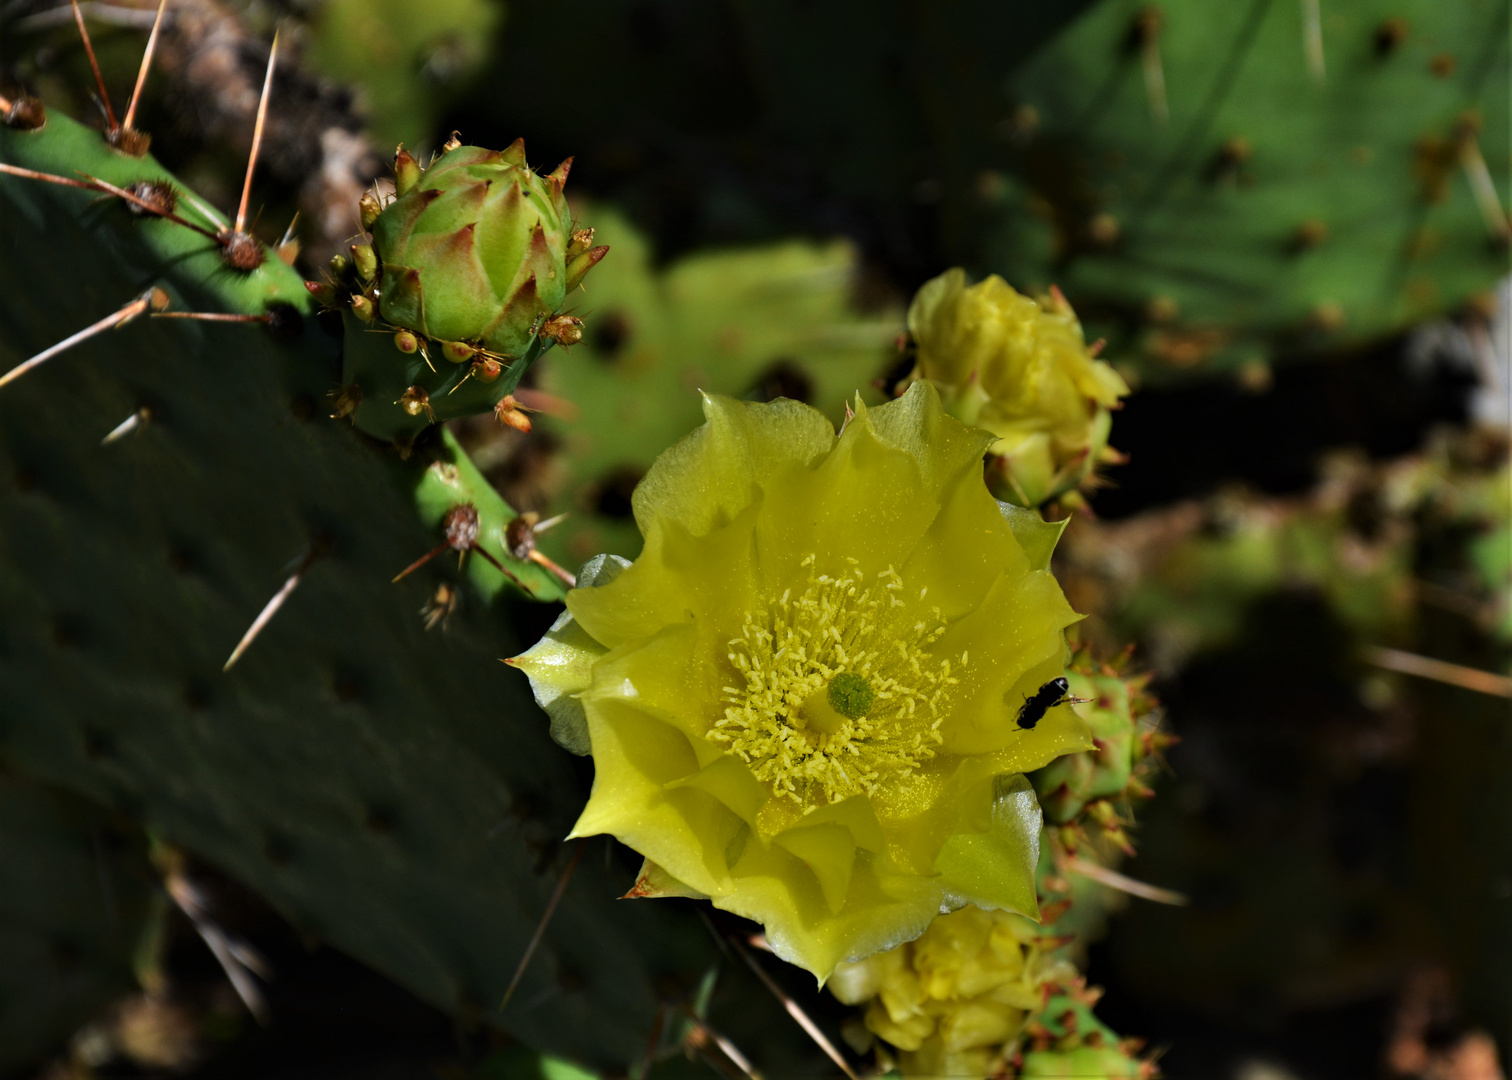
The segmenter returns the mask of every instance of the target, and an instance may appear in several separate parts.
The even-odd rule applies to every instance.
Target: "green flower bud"
[[[567,264],[571,217],[563,192],[571,159],[546,177],[535,174],[523,160],[523,144],[517,143],[505,152],[462,145],[444,154],[411,184],[400,183],[400,196],[373,221],[373,246],[381,262],[381,315],[391,323],[435,340],[479,342],[490,353],[513,357],[525,355],[543,318],[553,318],[563,305],[572,275]]]

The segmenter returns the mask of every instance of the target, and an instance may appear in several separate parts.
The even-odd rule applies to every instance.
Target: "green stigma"
[[[869,682],[863,676],[850,672],[840,672],[828,684],[827,700],[830,706],[837,712],[850,719],[860,719],[869,713],[874,703],[875,693]]]

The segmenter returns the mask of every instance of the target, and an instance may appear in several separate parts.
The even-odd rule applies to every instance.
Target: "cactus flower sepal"
[[[913,940],[939,912],[970,904],[1034,916],[1040,810],[1024,773],[1090,744],[1086,726],[1068,707],[1054,708],[1030,730],[1015,723],[1022,701],[1065,668],[1065,628],[1077,619],[1047,566],[1060,527],[994,500],[982,482],[981,461],[991,438],[948,417],[929,383],[919,383],[898,400],[868,411],[862,404],[839,436],[819,411],[788,400],[757,404],[705,397],[706,424],[660,457],[635,493],[632,506],[646,546],[634,564],[603,558],[589,564],[558,622],[538,645],[512,662],[526,672],[561,744],[595,758],[594,788],[573,835],[613,834],[653,862],[660,887],[639,895],[703,894],[718,906],[762,923],[774,952],[825,980],[838,964]]]

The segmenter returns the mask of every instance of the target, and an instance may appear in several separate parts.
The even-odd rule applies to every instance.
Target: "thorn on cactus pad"
[[[313,563],[331,549],[332,539],[323,533],[314,540],[296,568],[265,606],[239,641],[223,666],[223,672],[228,671],[246,651],[291,595]]]
[[[297,235],[297,226],[300,214],[296,211],[275,249],[278,258],[286,265],[292,267],[300,254],[301,244]]]
[[[349,419],[361,405],[363,398],[363,392],[359,384],[353,383],[341,387],[329,393],[328,398],[330,402],[332,419]]]
[[[28,95],[23,94],[13,100],[0,96],[0,122],[13,129],[24,131],[38,130],[46,124],[46,113],[44,105],[40,100]]]
[[[278,35],[276,31],[270,48],[264,83],[255,117],[252,141],[240,202],[231,233],[244,234],[252,182],[265,128],[267,112],[278,50]]]
[[[117,441],[149,424],[153,418],[153,411],[150,406],[142,405],[101,439],[101,445],[105,446]]]
[[[769,991],[810,1038],[850,1080],[860,1080],[854,1070],[824,1033],[801,1006],[781,989],[773,979],[733,934],[727,940]],[[761,946],[765,947],[765,938],[760,938]],[[751,943],[756,944],[757,939],[753,938]]]
[[[411,385],[395,403],[406,413],[411,416],[418,417],[424,415],[433,423],[436,417],[430,402],[428,393],[423,387],[416,385]]]
[[[85,178],[87,184],[75,184],[71,186],[87,187],[113,195],[124,200],[131,207],[135,207],[140,213],[159,217],[191,230],[219,244],[223,243],[223,232],[214,232],[186,220],[175,212],[165,212],[159,202],[150,201],[127,189],[122,188],[96,177],[81,173]],[[47,177],[39,174],[38,178],[62,182],[62,178]]]
[[[21,363],[0,377],[0,387],[17,379],[53,357],[82,342],[105,331],[117,328],[130,322],[149,310],[160,311],[169,304],[168,294],[160,288],[154,287],[136,299],[129,302],[117,311]]]
[[[246,232],[238,231],[224,231],[216,237],[222,248],[222,259],[229,268],[243,273],[250,273],[260,267],[266,260],[266,254],[260,241]]]
[[[70,0],[75,21],[81,37],[81,41],[96,82],[98,101],[104,111],[107,121],[107,137],[114,135],[120,127],[114,112],[97,58],[84,19],[79,0]]]
[[[537,512],[527,511],[510,520],[505,529],[506,547],[511,557],[520,561],[533,561],[552,573],[570,589],[576,586],[576,577],[536,548],[536,537],[554,527],[566,518],[566,514],[558,515],[542,523]]]
[[[396,583],[449,549],[459,552],[459,558],[464,558],[468,552],[475,551],[529,596],[535,595],[523,582],[485,549],[478,544],[480,521],[477,509],[470,503],[460,503],[448,510],[442,521],[445,541],[413,562],[391,580]]]
[[[154,54],[167,5],[167,0],[160,0],[150,33],[144,51],[137,78],[122,125],[123,134],[132,136],[133,146],[140,144],[139,150],[124,146],[117,147],[134,156],[141,156],[146,153],[151,137],[134,130],[134,120]]]
[[[708,1052],[708,1044],[712,1043],[749,1080],[761,1080],[761,1076],[746,1056],[727,1038],[712,1028],[685,1004],[679,1007],[691,1026],[684,1038],[684,1046],[703,1056],[710,1066],[721,1072],[725,1071],[723,1065]]]
[[[553,891],[541,918],[514,973],[498,1008],[501,1013],[508,1005],[536,951],[547,927],[559,904],[584,850],[584,841],[579,840]]]
[[[127,201],[127,211],[137,215],[149,215],[167,218],[175,215],[178,208],[178,193],[171,183],[159,180],[141,180],[133,183],[126,188],[138,201]]]

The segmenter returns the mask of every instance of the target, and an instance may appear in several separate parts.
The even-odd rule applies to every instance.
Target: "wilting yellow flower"
[[[1066,707],[1053,708],[1032,730],[1015,723],[1024,698],[1064,670],[1064,628],[1076,619],[1047,565],[1060,528],[1016,507],[1001,508],[981,482],[981,460],[990,438],[947,417],[932,388],[923,382],[894,403],[857,413],[839,436],[820,412],[796,402],[749,403],[706,397],[706,424],[660,457],[635,493],[632,506],[646,546],[633,566],[606,556],[592,562],[567,600],[567,611],[540,643],[514,662],[528,673],[560,743],[595,759],[594,789],[572,835],[612,834],[648,858],[636,895],[704,895],[722,908],[761,922],[776,953],[825,979],[836,965],[916,938],[938,912],[969,904],[1034,914],[1040,814],[1024,772],[1089,744],[1084,723]]]
[[[846,1004],[867,1006],[863,1021],[869,1031],[899,1051],[899,1064],[905,1077],[986,1077],[992,1074],[1032,1014],[1043,1006],[1046,991],[1041,987],[1074,974],[1065,963],[1048,961],[1040,954],[1038,926],[1021,916],[969,907],[937,919],[919,940],[854,963],[839,965],[828,986]]]
[[[1058,290],[1043,304],[1019,293],[996,274],[968,288],[965,272],[957,267],[923,285],[910,306],[906,324],[918,350],[913,378],[935,382],[947,409],[965,423],[987,429],[998,437],[990,449],[999,459],[995,477],[1000,496],[1031,507],[1072,491],[1087,478],[1098,463],[1118,459],[1108,448],[1111,411],[1130,390],[1122,378],[1088,349],[1075,314]]]

